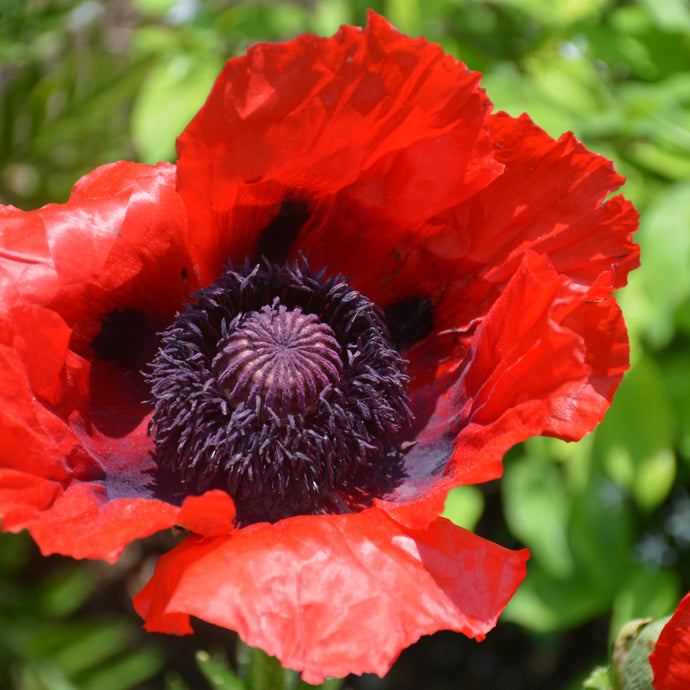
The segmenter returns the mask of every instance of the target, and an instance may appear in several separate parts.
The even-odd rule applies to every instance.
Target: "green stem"
[[[244,669],[244,682],[247,690],[312,690],[317,687],[323,690],[340,690],[345,680],[336,678],[327,679],[321,686],[313,686],[300,680],[299,672],[288,669],[284,669],[276,658],[270,656],[258,648],[252,648],[242,644],[238,650],[238,658]]]

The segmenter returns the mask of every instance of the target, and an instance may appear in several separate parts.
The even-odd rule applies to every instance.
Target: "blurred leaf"
[[[421,10],[419,0],[386,0],[384,7],[384,14],[389,21],[400,30],[409,35],[418,36],[422,13]]]
[[[175,140],[203,104],[222,66],[221,62],[201,55],[178,54],[168,58],[149,73],[135,102],[131,120],[132,136],[140,153],[141,160],[150,164],[165,160],[172,161],[175,157]]]
[[[610,632],[613,637],[622,628],[625,623],[634,619],[648,618],[657,619],[667,615],[673,611],[681,595],[681,588],[678,575],[671,570],[652,570],[644,567],[632,570],[621,586],[620,591],[614,600],[613,613],[610,625]]]
[[[129,651],[125,654],[117,657],[107,664],[89,673],[86,679],[79,684],[80,690],[127,690],[140,687],[143,682],[152,678],[162,670],[166,662],[166,657],[159,649],[148,647]]]
[[[198,651],[196,655],[197,664],[205,678],[207,678],[213,688],[218,688],[221,690],[244,690],[248,687],[244,683],[229,667],[227,661],[216,657],[212,658],[208,652],[204,651]],[[254,686],[248,686],[253,690]]]
[[[672,185],[658,196],[641,218],[640,231],[636,237],[641,246],[642,258],[642,268],[631,275],[629,285],[621,294],[621,302],[632,329],[641,334],[657,349],[669,342],[674,332],[674,310],[690,296],[690,272],[686,269],[690,263],[690,183],[686,182]]]
[[[609,674],[608,669],[600,667],[596,667],[584,682],[582,687],[587,689],[598,690],[614,690]]]
[[[111,620],[109,621],[94,621],[78,622],[64,628],[57,626],[51,631],[46,630],[37,641],[38,645],[33,652],[39,655],[50,656],[69,676],[90,669],[120,652],[127,650],[131,642],[131,628],[123,622]]]
[[[632,143],[627,149],[626,153],[636,164],[652,172],[666,177],[672,180],[682,181],[690,178],[690,161],[685,154],[672,152],[650,142],[641,141]]]
[[[141,12],[153,15],[164,15],[171,10],[178,0],[132,0],[132,3],[135,9]]]
[[[584,571],[576,570],[568,580],[557,580],[543,570],[537,562],[530,562],[527,576],[505,608],[500,620],[515,622],[532,631],[544,633],[567,629],[603,614],[610,605],[610,594],[595,587],[589,582]]]
[[[242,665],[246,686],[252,690],[291,690],[297,683],[299,675],[297,672],[283,668],[278,660],[260,649],[243,645],[246,653],[245,661]]]
[[[30,556],[32,548],[32,544],[27,532],[23,532],[19,535],[3,533],[0,533],[0,577],[18,569],[26,565]],[[2,595],[0,592],[0,603],[4,603]]]
[[[471,531],[474,529],[484,510],[484,498],[482,492],[476,486],[460,486],[451,490],[447,496],[443,516],[449,519],[455,524]]]
[[[246,47],[259,41],[271,41],[291,38],[304,31],[309,23],[314,19],[321,7],[321,3],[315,7],[313,12],[307,12],[303,6],[296,2],[267,2],[258,3],[248,3],[244,2],[232,3],[221,16],[213,19],[214,26],[219,22],[224,31],[231,30],[233,35],[240,40],[239,52],[243,52]]]
[[[294,686],[294,690],[314,690],[315,687],[321,690],[340,690],[343,686],[344,680],[341,678],[327,678],[324,682],[317,686],[312,685],[303,681]],[[293,690],[293,688],[288,688],[288,690]]]
[[[34,594],[36,609],[40,611],[42,616],[49,617],[63,617],[75,611],[81,607],[95,590],[97,583],[93,573],[79,565],[59,571],[54,575],[45,578],[41,585]]]
[[[316,5],[311,21],[314,32],[319,35],[328,36],[333,34],[342,24],[350,24],[354,22],[353,11],[350,3],[346,0],[324,0]]]
[[[16,673],[14,685],[14,690],[81,690],[75,685],[62,673],[62,671],[51,663],[46,661],[42,661],[32,665],[31,667],[25,666]]]
[[[651,358],[642,356],[633,365],[620,386],[611,409],[597,431],[595,438],[595,452],[600,455],[610,476],[619,486],[632,492],[639,505],[646,509],[653,509],[667,496],[673,483],[676,469],[673,448],[675,437],[675,421],[673,409],[670,405],[660,371]]]
[[[642,0],[642,2],[658,26],[663,29],[680,33],[690,31],[690,8],[685,0]]]
[[[687,336],[685,340],[679,338],[678,348],[669,348],[659,362],[663,372],[664,383],[679,426],[679,435],[678,446],[681,457],[690,464],[690,357],[688,357]],[[686,304],[690,315],[690,299]]]
[[[512,463],[506,467],[502,486],[505,516],[512,533],[528,546],[545,571],[557,578],[564,578],[572,574],[574,565],[567,539],[567,522],[570,509],[570,502],[559,468],[536,456],[528,454],[517,463]]]
[[[596,14],[607,4],[606,0],[571,0],[567,2],[555,2],[551,0],[498,0],[502,5],[515,7],[531,15],[536,19],[545,23],[562,24],[567,24],[592,14]]]
[[[566,444],[548,439],[533,439],[523,445],[526,455],[506,466],[502,490],[505,517],[510,529],[532,551],[527,577],[506,608],[503,617],[540,632],[550,632],[571,627],[606,612],[617,592],[621,581],[627,574],[633,555],[634,539],[630,511],[617,487],[604,477],[592,454],[593,445],[589,438],[578,444]],[[562,469],[554,463],[563,461]]]
[[[622,578],[627,573],[634,543],[634,533],[630,510],[612,483],[601,477],[595,477],[586,491],[574,497],[569,525],[569,540],[574,560],[585,573],[590,587],[611,599],[616,593]]]
[[[606,33],[612,42],[617,44],[622,49],[628,68],[632,69],[634,76],[650,80],[659,79],[679,71],[688,71],[687,51],[688,47],[688,34],[679,27],[675,30],[670,31],[659,28],[659,22],[655,20],[650,6],[657,3],[653,0],[648,3],[640,2],[620,5],[610,14],[610,28]]]
[[[165,673],[165,690],[190,690],[190,688],[184,681],[180,675],[176,672],[169,671]]]

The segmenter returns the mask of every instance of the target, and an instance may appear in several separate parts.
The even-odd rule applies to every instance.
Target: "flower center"
[[[341,278],[311,273],[305,263],[282,266],[266,265],[227,270],[214,284],[193,294],[194,301],[163,334],[161,346],[147,374],[153,397],[154,413],[149,432],[155,435],[158,488],[165,499],[181,501],[186,495],[217,487],[227,491],[236,503],[238,524],[279,520],[293,515],[358,510],[391,491],[403,476],[401,434],[410,427],[412,417],[407,405],[405,362],[391,343],[380,310]]]
[[[236,406],[243,402],[252,408],[265,404],[281,418],[303,411],[331,384],[338,384],[342,368],[340,357],[341,349],[331,328],[320,322],[316,314],[304,314],[300,306],[290,310],[276,300],[272,306],[264,306],[259,312],[252,312],[240,319],[239,327],[219,342],[218,353],[213,361],[213,368],[217,375],[219,384],[231,404]]]

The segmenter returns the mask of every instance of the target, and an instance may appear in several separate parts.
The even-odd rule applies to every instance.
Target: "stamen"
[[[167,500],[182,500],[183,496],[216,487],[226,490],[236,503],[238,524],[276,520],[295,515],[356,510],[385,495],[402,477],[401,433],[410,428],[411,415],[407,406],[405,363],[391,344],[380,310],[338,276],[327,277],[323,271],[312,275],[305,261],[281,267],[268,264],[229,269],[215,284],[194,294],[195,301],[162,336],[162,346],[148,373],[155,409],[150,429],[156,440],[157,483]]]

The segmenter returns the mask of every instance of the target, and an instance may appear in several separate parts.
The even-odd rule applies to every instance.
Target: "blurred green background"
[[[629,618],[669,614],[690,584],[690,359],[690,6],[686,0],[305,0],[301,2],[230,2],[226,0],[0,0],[0,201],[26,209],[66,200],[76,179],[98,165],[121,158],[149,162],[174,159],[174,139],[199,108],[224,61],[258,40],[284,40],[306,31],[330,36],[342,23],[363,24],[369,5],[411,36],[424,35],[485,75],[483,84],[496,107],[517,115],[525,111],[554,137],[570,129],[591,149],[612,159],[628,181],[623,191],[643,215],[639,232],[643,265],[620,296],[631,335],[632,366],[603,425],[578,445],[536,438],[509,453],[503,481],[453,491],[446,506],[449,517],[508,547],[530,547],[529,575],[488,639],[481,645],[455,634],[440,633],[406,650],[385,680],[367,676],[348,680],[345,687],[362,690],[499,688],[503,690],[579,688],[594,664],[606,662],[610,637]],[[0,687],[21,690],[242,688],[225,661],[234,654],[234,636],[202,624],[198,636],[178,638],[144,634],[128,600],[149,572],[157,549],[156,538],[133,547],[115,567],[40,557],[26,535],[0,535]]]

